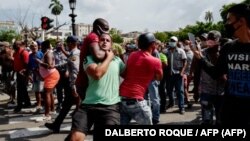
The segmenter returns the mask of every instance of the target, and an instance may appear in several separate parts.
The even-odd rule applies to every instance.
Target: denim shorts
[[[121,105],[121,124],[123,125],[128,125],[133,118],[138,124],[143,125],[152,125],[152,113],[151,109],[146,100],[122,100]]]

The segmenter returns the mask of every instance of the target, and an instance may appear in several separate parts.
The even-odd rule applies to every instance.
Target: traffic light
[[[54,26],[51,24],[54,20],[47,17],[42,17],[41,20],[42,23],[41,24],[42,29],[47,30],[48,30]]]

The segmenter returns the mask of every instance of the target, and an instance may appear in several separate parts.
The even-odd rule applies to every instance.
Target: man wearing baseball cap
[[[224,83],[223,79],[220,78],[215,80],[206,73],[203,68],[199,65],[200,72],[200,81],[199,85],[200,91],[200,100],[202,112],[202,124],[205,125],[211,125],[215,122],[212,121],[215,114],[215,118],[216,124],[220,124],[220,119],[219,114],[222,102],[221,100],[224,89]],[[218,59],[219,50],[220,50],[219,42],[221,37],[221,33],[216,30],[212,30],[208,32],[208,35],[206,43],[207,48],[201,51],[204,56],[211,64],[215,65]]]
[[[161,80],[163,76],[162,65],[160,59],[153,57],[152,54],[157,45],[155,37],[152,33],[144,33],[139,36],[138,41],[138,46],[141,50],[131,53],[127,61],[127,65],[124,74],[124,80],[120,86],[120,96],[122,97],[121,108],[121,125],[125,125],[129,124],[131,119],[134,119],[138,124],[143,125],[152,125],[152,113],[151,109],[144,98],[149,85],[152,80]]]
[[[69,76],[69,89],[71,90],[66,90],[64,94],[65,94],[64,100],[62,103],[62,108],[60,111],[59,115],[58,115],[53,123],[46,123],[45,126],[46,127],[56,133],[60,132],[60,128],[63,121],[73,105],[76,104],[76,106],[78,106],[80,101],[76,101],[81,99],[78,99],[78,94],[77,89],[75,83],[77,75],[79,71],[80,54],[80,50],[77,47],[78,38],[75,36],[69,36],[66,40],[67,45],[69,49],[69,53],[65,51],[63,47],[62,46],[62,51],[67,57],[67,69]]]

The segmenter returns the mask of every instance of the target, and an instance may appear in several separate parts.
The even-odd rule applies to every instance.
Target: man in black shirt
[[[235,37],[234,41],[228,43],[221,49],[217,64],[215,65],[210,64],[207,60],[203,58],[202,54],[198,51],[194,51],[196,57],[201,60],[202,66],[206,72],[214,78],[216,78],[224,76],[227,82],[225,88],[224,102],[222,106],[221,112],[221,121],[223,125],[231,124],[240,125],[250,125],[250,62],[250,15],[250,6],[245,4],[237,4],[232,7],[228,10],[227,19],[225,26],[226,31],[230,37]]]

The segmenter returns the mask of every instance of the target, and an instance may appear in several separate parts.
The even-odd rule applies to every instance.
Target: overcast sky
[[[138,31],[145,31],[146,28],[149,32],[162,31],[174,31],[181,27],[184,27],[189,24],[193,24],[197,21],[204,21],[205,13],[208,10],[212,12],[214,17],[214,21],[218,21],[221,20],[220,14],[220,10],[224,4],[228,4],[234,2],[236,4],[244,0],[77,0],[77,4],[75,12],[77,15],[76,19],[76,23],[83,23],[92,24],[94,20],[99,17],[106,18],[109,22],[111,27],[117,28],[123,32]],[[25,21],[28,25],[38,27],[41,23],[40,18],[43,16],[47,16],[52,18],[56,18],[51,14],[51,10],[48,8],[51,2],[50,0],[1,0],[0,9],[0,21],[11,20],[17,21],[19,17],[23,18],[26,12],[28,13]],[[60,0],[64,7],[64,9],[59,17],[58,16],[60,25],[65,22],[71,24],[71,18],[68,16],[71,12],[69,8],[68,0]]]

